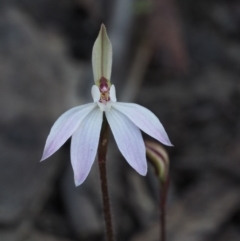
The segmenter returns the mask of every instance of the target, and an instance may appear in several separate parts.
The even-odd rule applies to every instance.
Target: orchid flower
[[[156,116],[149,110],[137,104],[129,103],[117,102],[116,96],[115,87],[110,81],[112,62],[112,46],[107,34],[106,27],[102,25],[98,36],[94,44],[92,55],[92,64],[95,83],[92,87],[91,93],[93,99],[93,103],[78,106],[67,111],[59,117],[52,127],[47,139],[41,161],[46,159],[58,150],[67,140],[72,135],[71,146],[71,162],[74,173],[74,178],[76,186],[83,183],[90,171],[96,156],[99,140],[103,117],[105,115],[119,149],[122,154],[129,164],[141,175],[146,175],[147,171],[146,150],[140,130],[140,129],[152,137],[164,144],[170,146],[172,145],[164,128]]]

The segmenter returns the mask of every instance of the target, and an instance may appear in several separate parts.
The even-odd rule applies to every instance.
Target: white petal
[[[115,86],[113,85],[111,85],[110,90],[110,99],[112,102],[116,102],[117,101],[116,97],[116,93]]]
[[[112,102],[103,103],[99,102],[97,102],[98,107],[99,107],[102,112],[109,111],[111,108],[111,104]]]
[[[94,44],[92,54],[92,61],[93,71],[95,83],[102,77],[104,77],[109,80],[110,80],[111,75],[112,61],[112,46],[107,34],[107,32],[105,27],[102,23],[101,28],[99,34]]]
[[[95,85],[93,85],[91,91],[92,97],[94,102],[98,102],[100,99],[101,94],[99,88]]]
[[[141,106],[136,104],[116,102],[117,103],[112,104],[112,108],[114,108],[118,110],[124,114],[138,127],[143,131],[149,135],[156,139],[162,143],[168,146],[172,146],[172,145],[164,128],[157,117],[150,111],[144,107]]]
[[[58,150],[67,140],[74,132],[77,128],[83,119],[96,107],[96,103],[89,103],[91,104],[86,104],[81,106],[75,107],[69,110],[60,116],[54,124],[50,131],[50,133],[48,136],[41,161],[44,160],[50,156]]]
[[[83,120],[76,131],[72,136],[71,149],[71,161],[74,173],[74,178],[76,186],[80,185],[86,178],[89,173],[93,163],[96,156],[99,140],[101,127],[102,125],[103,112],[101,112],[99,108],[96,108]]]
[[[145,146],[143,140],[140,130],[123,114],[116,110],[112,109],[105,113],[115,139],[120,151],[125,158],[128,162],[138,173],[142,175],[146,175],[147,171],[146,152]]]

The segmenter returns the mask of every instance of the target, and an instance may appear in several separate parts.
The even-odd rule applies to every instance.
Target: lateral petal
[[[111,129],[116,142],[120,151],[130,165],[141,175],[146,175],[147,171],[146,152],[145,146],[143,140],[140,130],[123,114],[115,109],[111,109],[110,111],[106,111],[106,117]]]
[[[93,85],[91,91],[92,97],[94,102],[98,102],[100,99],[101,94],[99,88],[95,85]]]
[[[81,106],[75,107],[67,111],[59,117],[52,127],[48,136],[46,142],[43,154],[41,161],[45,160],[47,158],[57,151],[67,140],[74,132],[77,128],[83,119],[96,107],[96,103],[89,103],[91,104],[86,104]]]
[[[116,102],[117,101],[116,96],[116,90],[114,85],[112,84],[110,88],[110,99],[112,102]]]
[[[71,146],[71,161],[74,173],[75,186],[77,186],[83,183],[89,173],[93,163],[96,156],[99,140],[102,123],[103,116],[103,112],[98,108],[96,108],[81,122],[78,128],[72,137]]]
[[[172,145],[166,132],[163,126],[160,122],[158,118],[149,110],[146,108],[136,104],[131,103],[127,103],[117,102],[112,104],[112,107],[119,111],[125,115],[138,127],[143,131],[157,140],[164,144],[168,146],[172,146]]]

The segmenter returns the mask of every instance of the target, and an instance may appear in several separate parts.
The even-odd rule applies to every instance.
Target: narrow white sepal
[[[71,149],[71,161],[74,174],[75,185],[78,186],[84,182],[89,173],[96,156],[99,141],[101,126],[102,126],[103,112],[99,108],[95,108],[81,123],[76,131],[72,136]]]
[[[77,128],[83,119],[96,107],[96,103],[89,103],[91,104],[86,104],[81,106],[75,107],[69,110],[60,116],[54,124],[51,129],[47,139],[46,142],[43,154],[41,161],[45,160],[47,158],[57,151],[67,140],[74,132]]]
[[[163,126],[160,122],[158,118],[149,110],[146,108],[136,104],[116,102],[112,104],[112,108],[114,108],[119,111],[125,115],[138,127],[143,131],[152,137],[164,144],[168,146],[172,146],[172,145],[166,132]]]
[[[109,124],[116,142],[119,149],[122,154],[130,165],[141,175],[146,175],[147,171],[146,151],[142,136],[140,131],[124,114],[114,109],[109,110],[111,111],[105,112],[107,120]]]
[[[92,54],[92,62],[94,78],[95,84],[102,77],[104,77],[109,80],[110,80],[111,76],[112,60],[112,46],[107,34],[106,28],[102,23],[101,28],[99,34],[94,44]]]

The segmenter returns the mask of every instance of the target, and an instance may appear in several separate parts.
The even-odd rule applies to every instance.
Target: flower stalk
[[[113,229],[110,202],[109,194],[108,189],[107,177],[106,160],[108,142],[109,134],[109,125],[104,115],[100,137],[97,156],[98,154],[98,160],[100,176],[101,188],[102,192],[103,210],[104,214],[105,224],[107,239],[109,241],[114,241]]]
[[[160,233],[161,239],[159,240],[164,241],[166,240],[166,203],[168,194],[169,180],[169,176],[167,176],[166,181],[162,183],[161,182],[160,189],[160,228],[161,232]]]
[[[168,193],[170,179],[169,176],[169,159],[168,155],[166,151],[162,146],[155,142],[151,141],[147,141],[145,142],[146,148],[146,153],[148,157],[149,162],[153,165],[157,177],[159,182],[159,191],[160,199],[159,203],[160,215],[160,239],[161,241],[165,241],[166,239],[166,205]]]

